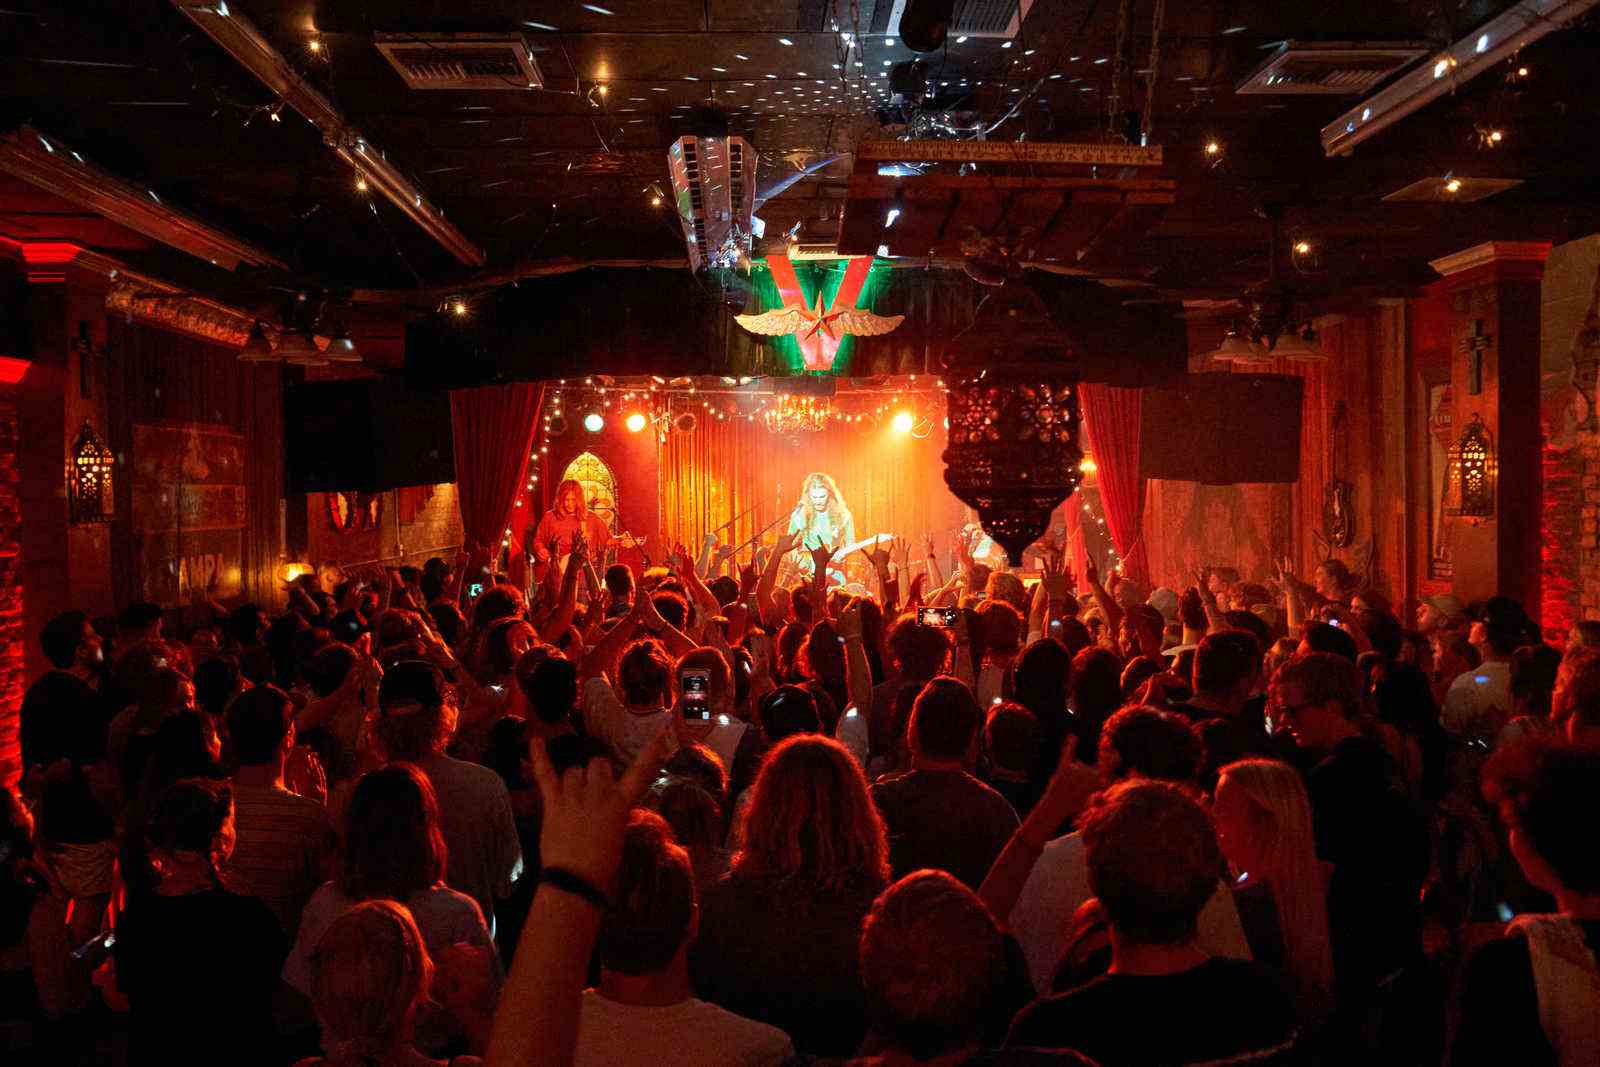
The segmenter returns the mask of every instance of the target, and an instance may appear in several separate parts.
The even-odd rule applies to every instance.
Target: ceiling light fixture
[[[1443,94],[1457,90],[1465,83],[1543,37],[1572,25],[1600,0],[1519,0],[1468,36],[1443,49],[1433,64],[1423,64],[1404,74],[1322,128],[1320,137],[1327,157],[1348,152],[1359,143],[1407,117]],[[1483,51],[1478,50],[1478,41],[1487,36],[1488,42]],[[1371,113],[1370,119],[1358,119],[1365,110]],[[1454,75],[1447,80],[1443,75],[1449,71]]]
[[[614,16],[615,12],[602,6],[590,3],[582,3],[580,6],[584,9],[601,15],[610,16]]]
[[[959,44],[966,43],[969,38],[965,35],[961,35],[956,38],[956,43]]]
[[[538,30],[550,32],[559,32],[557,27],[552,25],[536,21],[528,20],[524,20],[522,25]]]
[[[365,139],[323,93],[306,80],[244,15],[222,17],[181,0],[173,0],[173,5],[273,93],[307,119],[342,160],[363,175],[432,238],[465,265],[481,268],[487,260],[483,251],[422,196],[422,189]]]
[[[1014,42],[1010,40],[1007,40],[1002,43],[1001,48],[1004,49],[1009,49],[1013,47]]]
[[[786,37],[779,37],[778,40],[781,45],[788,47],[793,47],[794,43],[792,40]]]

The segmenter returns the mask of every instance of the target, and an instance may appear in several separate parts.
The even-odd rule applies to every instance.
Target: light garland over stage
[[[940,377],[914,374],[856,379],[815,376],[776,378],[713,376],[678,377],[593,375],[580,379],[560,379],[549,384],[522,492],[515,502],[515,508],[538,507],[539,469],[557,439],[573,434],[601,434],[614,418],[630,433],[653,432],[664,445],[672,434],[695,434],[702,419],[721,422],[743,420],[766,427],[774,436],[792,440],[833,427],[856,427],[862,434],[887,430],[921,441],[945,423],[945,381]],[[514,526],[508,525],[502,535],[502,547],[511,547]]]

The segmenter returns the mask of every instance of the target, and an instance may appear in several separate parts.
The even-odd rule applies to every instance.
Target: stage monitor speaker
[[[455,464],[449,396],[446,392],[417,389],[391,378],[348,382],[307,383],[289,388],[285,396],[287,488],[290,493],[350,491],[375,492],[407,486],[431,485],[455,481]]]
[[[1143,390],[1141,407],[1140,462],[1143,477],[1214,484],[1263,483],[1291,483],[1298,480],[1304,380],[1291,376],[1219,373],[1191,375],[1173,386]]]

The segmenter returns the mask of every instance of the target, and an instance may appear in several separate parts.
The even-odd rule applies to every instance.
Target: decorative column
[[[1433,261],[1450,309],[1452,433],[1459,439],[1476,415],[1489,435],[1497,488],[1491,514],[1451,518],[1452,588],[1456,595],[1468,601],[1499,594],[1518,598],[1533,615],[1539,614],[1541,585],[1540,545],[1542,481],[1542,436],[1540,418],[1540,283],[1549,243],[1491,241]]]

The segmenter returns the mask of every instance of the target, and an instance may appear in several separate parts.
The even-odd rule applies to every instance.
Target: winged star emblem
[[[753,315],[735,315],[736,321],[749,332],[767,336],[795,334],[808,340],[821,334],[832,340],[839,340],[843,335],[876,336],[890,332],[903,322],[904,315],[882,316],[868,311],[852,309],[825,309],[819,293],[814,308],[784,307]]]
[[[816,295],[814,306],[808,306],[792,262],[786,256],[774,255],[766,259],[783,306],[757,314],[734,316],[739,325],[751,333],[767,336],[794,335],[807,371],[829,371],[832,367],[842,340],[847,335],[878,336],[892,331],[904,321],[904,315],[883,316],[856,307],[873,264],[873,257],[856,257],[851,259],[830,306],[825,306],[820,292]]]

